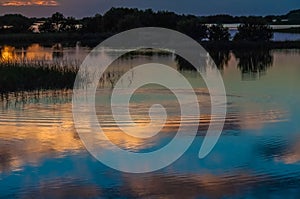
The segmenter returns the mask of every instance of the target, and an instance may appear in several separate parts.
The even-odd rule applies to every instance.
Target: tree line
[[[85,17],[81,19],[77,19],[73,17],[66,17],[62,14],[58,12],[47,18],[30,18],[17,14],[13,14],[0,16],[0,34],[15,33],[28,33],[32,24],[41,21],[45,22],[38,28],[41,33],[71,32],[72,33],[76,32],[81,34],[88,33],[98,33],[113,34],[137,27],[162,27],[177,30],[188,35],[197,40],[224,41],[228,41],[230,38],[229,30],[221,25],[224,23],[242,23],[238,28],[238,32],[233,39],[238,40],[263,41],[267,41],[271,39],[273,35],[272,30],[269,26],[271,17],[270,16],[262,17],[256,17],[252,16],[246,17],[235,17],[228,15],[224,15],[204,16],[200,17],[192,15],[180,15],[173,12],[165,11],[158,11],[156,12],[150,9],[142,10],[131,8],[112,8],[103,15],[97,14],[92,17]],[[294,11],[292,16],[296,16]],[[206,24],[215,24],[210,26]]]

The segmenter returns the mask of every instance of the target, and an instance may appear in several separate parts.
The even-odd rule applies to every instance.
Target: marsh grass
[[[44,90],[65,89],[69,89],[73,88],[74,83],[78,69],[76,65],[65,63],[49,63],[42,61],[30,62],[23,61],[19,62],[0,62],[0,93],[17,92],[21,91]]]

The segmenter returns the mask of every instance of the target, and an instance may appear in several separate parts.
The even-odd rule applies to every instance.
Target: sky
[[[103,14],[112,7],[128,7],[144,9],[151,8],[154,10],[166,10],[173,11],[180,14],[185,13],[185,14],[204,15],[220,14],[243,15],[259,15],[284,14],[291,10],[300,8],[300,0],[221,0],[0,0],[0,15],[11,13],[19,13],[29,17],[34,17],[49,16],[56,11],[61,12],[66,16],[75,16],[77,19],[85,16],[93,16],[97,13]]]

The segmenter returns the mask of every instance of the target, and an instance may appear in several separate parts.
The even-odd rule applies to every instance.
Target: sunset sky
[[[98,13],[103,13],[112,7],[134,7],[143,9],[147,8],[151,8],[155,10],[167,10],[174,11],[178,13],[186,13],[200,15],[218,14],[222,13],[234,15],[259,15],[280,14],[284,14],[291,10],[300,8],[300,1],[298,0],[235,0],[208,0],[210,1],[202,0],[127,0],[54,0],[0,0],[0,14],[2,15],[8,13],[20,13],[27,16],[48,16],[57,11],[64,13],[64,15],[69,16],[81,17],[86,16],[92,16]]]

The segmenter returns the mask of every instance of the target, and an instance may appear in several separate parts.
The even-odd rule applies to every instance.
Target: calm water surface
[[[300,34],[296,33],[286,33],[274,32],[272,40],[275,41],[296,41],[300,40]],[[234,30],[230,30],[229,32],[231,36],[231,37],[235,37],[233,36],[239,31],[232,29]]]
[[[199,198],[300,198],[300,91],[300,51],[290,50],[263,52],[230,52],[223,54],[211,54],[222,73],[227,93],[228,113],[222,135],[212,152],[205,159],[198,159],[198,153],[210,119],[209,110],[209,96],[201,78],[196,72],[178,64],[173,55],[139,55],[118,61],[114,64],[121,71],[140,63],[157,62],[167,64],[179,70],[195,87],[201,108],[201,113],[199,131],[193,144],[183,156],[167,168],[149,174],[127,174],[116,171],[105,166],[92,157],[83,146],[74,128],[71,106],[72,91],[50,91],[13,94],[1,98],[0,106],[0,198]],[[114,143],[127,150],[138,152],[152,151],[163,146],[171,140],[179,125],[177,101],[170,91],[163,88],[151,87],[142,87],[135,92],[136,100],[131,101],[132,116],[141,127],[149,122],[148,109],[152,104],[160,103],[166,107],[169,118],[161,133],[149,140],[134,138],[119,131],[109,114],[109,110],[101,98],[109,98],[111,87],[118,77],[116,70],[112,71],[102,83],[98,90],[96,99],[97,103],[96,107],[99,119],[104,125],[105,132]],[[23,49],[23,58],[36,60],[40,59],[54,61],[57,57],[57,53],[53,53],[53,48],[44,48],[37,45]],[[78,47],[63,50],[59,60],[82,60],[90,49]],[[2,52],[2,58],[16,59],[14,56],[20,56],[20,49],[9,50],[7,46]],[[34,50],[29,53],[30,48],[45,49],[43,50]]]

